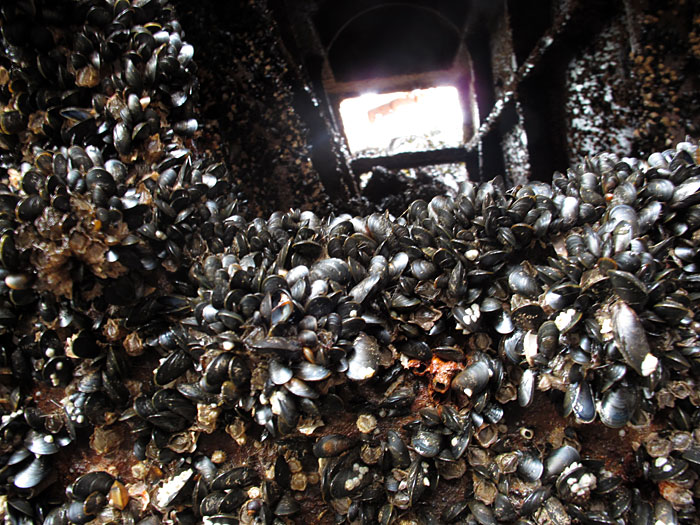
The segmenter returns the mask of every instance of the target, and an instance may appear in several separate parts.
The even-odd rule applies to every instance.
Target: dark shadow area
[[[520,104],[522,108],[530,158],[532,179],[544,181],[551,180],[553,171],[565,172],[570,163],[567,140],[567,115],[566,111],[567,95],[566,74],[578,52],[590,46],[613,16],[620,14],[620,7],[607,2],[590,2],[580,8],[578,15],[578,23],[568,25],[566,29],[542,58],[534,72],[520,84],[518,91]],[[517,27],[528,25],[515,23],[514,28],[514,37]],[[522,47],[523,43],[518,38],[513,39]]]
[[[544,32],[552,26],[552,0],[509,0],[507,4],[511,28],[513,36],[513,48],[518,66],[522,64],[527,58]]]
[[[362,14],[348,23],[331,43],[328,53],[329,61],[337,81],[348,81],[405,74],[412,74],[450,68],[458,43],[458,35],[446,20],[436,15],[432,10],[402,6],[387,6],[373,9]]]

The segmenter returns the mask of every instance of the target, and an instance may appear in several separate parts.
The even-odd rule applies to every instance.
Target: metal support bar
[[[478,172],[475,168],[478,164],[478,155],[477,151],[468,151],[460,146],[453,148],[446,148],[435,150],[412,152],[406,152],[388,156],[372,157],[365,157],[357,158],[351,161],[351,168],[353,172],[358,175],[369,171],[373,168],[379,166],[389,169],[399,169],[417,167],[440,164],[457,163],[465,162],[469,171],[471,177],[477,176]]]

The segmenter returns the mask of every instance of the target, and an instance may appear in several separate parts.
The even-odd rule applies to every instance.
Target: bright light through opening
[[[368,94],[343,100],[340,105],[340,112],[351,152],[354,156],[363,155],[392,154],[408,151],[417,151],[459,146],[463,139],[463,116],[457,89],[451,85],[418,90],[380,94]]]

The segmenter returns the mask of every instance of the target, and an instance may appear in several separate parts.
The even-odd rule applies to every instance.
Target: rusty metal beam
[[[478,153],[475,151],[469,151],[461,147],[454,147],[435,150],[399,153],[394,155],[375,157],[361,157],[350,161],[352,172],[358,175],[369,171],[373,168],[379,166],[389,169],[398,169],[418,167],[439,164],[458,163],[465,162],[467,165],[467,169],[472,177],[477,176],[478,172]]]

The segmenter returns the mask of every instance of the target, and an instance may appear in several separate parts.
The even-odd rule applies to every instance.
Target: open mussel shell
[[[83,503],[83,511],[86,515],[90,516],[94,516],[98,514],[100,510],[104,507],[107,502],[107,498],[105,494],[95,491],[86,498]]]
[[[237,501],[238,505],[234,508],[228,509],[229,505],[224,504],[224,501],[227,497],[227,493],[217,491],[205,495],[201,500],[198,508],[200,513],[204,516],[210,516],[218,514],[219,512],[234,511],[245,500],[245,496],[241,493],[240,501]]]

